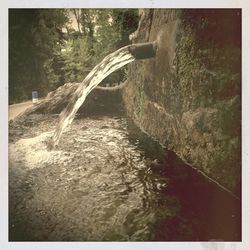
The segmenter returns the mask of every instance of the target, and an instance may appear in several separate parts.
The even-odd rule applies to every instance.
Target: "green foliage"
[[[54,54],[60,50],[60,42],[63,38],[62,28],[67,19],[63,10],[47,10],[43,9],[39,10],[35,9],[10,9],[9,14],[9,95],[10,103],[30,98],[31,91],[35,89],[41,94],[45,93],[49,85],[43,65],[47,60],[51,60]]]
[[[50,91],[67,82],[80,82],[92,69],[97,64],[108,54],[129,43],[128,38],[129,34],[137,28],[138,18],[137,11],[132,9],[69,9],[65,10],[61,9],[10,9],[9,14],[10,19],[9,26],[9,94],[11,103],[30,98],[30,94],[32,90],[38,90],[40,96],[45,94]],[[111,84],[123,81],[126,76],[126,67],[108,77],[104,82]],[[76,27],[71,26],[76,21]]]
[[[69,39],[69,40],[65,42],[65,46],[63,50],[62,51],[62,56],[64,60],[64,68],[63,66],[65,80],[68,82],[77,82],[81,81],[86,74],[90,71],[91,64],[91,59],[87,50],[88,46],[87,38],[85,37],[79,37],[79,38],[72,40],[74,39]]]
[[[117,25],[115,24],[111,14],[112,14],[111,10],[107,9],[103,9],[105,10],[96,10],[96,42],[94,45],[94,49],[96,53],[95,56],[96,56],[96,60],[100,60],[109,53],[117,49],[116,43],[121,40],[121,35],[118,29],[117,30]]]

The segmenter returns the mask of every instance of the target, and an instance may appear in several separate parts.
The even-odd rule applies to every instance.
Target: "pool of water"
[[[241,214],[240,201],[231,196],[185,164],[172,152],[166,150],[136,127],[129,119],[121,116],[104,116],[75,119],[71,127],[64,133],[58,146],[52,150],[47,150],[47,143],[58,121],[58,116],[51,116],[33,115],[21,126],[10,129],[9,158],[9,237],[10,241],[198,241],[218,240],[227,241],[237,241],[241,239]]]

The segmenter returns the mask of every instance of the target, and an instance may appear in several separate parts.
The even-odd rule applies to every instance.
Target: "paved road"
[[[29,101],[25,102],[17,104],[9,105],[9,112],[8,121],[14,118],[22,112],[26,110],[29,107],[33,105],[32,101]]]

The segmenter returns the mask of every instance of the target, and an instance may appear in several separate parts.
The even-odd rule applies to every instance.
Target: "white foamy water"
[[[58,163],[62,163],[66,162],[70,158],[67,156],[65,156],[63,151],[58,150],[48,151],[46,141],[52,136],[53,132],[52,131],[50,132],[46,132],[39,135],[35,137],[29,138],[25,138],[21,139],[15,143],[14,144],[10,144],[9,148],[10,156],[10,161],[15,161],[17,160],[25,162],[25,166],[29,167],[31,169],[40,167],[45,166],[43,165],[47,163],[49,164]]]
[[[80,85],[75,92],[66,108],[62,112],[60,115],[60,120],[58,125],[52,138],[51,145],[52,147],[58,144],[61,135],[66,127],[72,122],[77,111],[81,106],[85,100],[87,96],[101,81],[113,72],[127,64],[135,60],[135,59],[130,53],[128,49],[130,46],[126,46],[112,53],[107,56],[97,65],[94,68],[87,76]]]
[[[56,121],[56,117],[47,117],[46,121],[33,123],[21,136],[10,134],[9,154],[10,158],[9,171],[9,222],[12,226],[9,233],[11,241],[164,241],[236,241],[240,241],[240,219],[240,204],[229,197],[224,197],[225,193],[214,189],[214,185],[201,179],[192,172],[171,154],[161,156],[163,152],[159,145],[144,134],[126,118],[118,117],[103,116],[77,119],[61,139],[61,143],[52,152],[46,149],[47,140],[54,132],[47,132]],[[234,249],[232,245],[223,246],[221,242],[209,242],[199,247],[216,250],[229,249]],[[212,204],[211,211],[207,210]]]

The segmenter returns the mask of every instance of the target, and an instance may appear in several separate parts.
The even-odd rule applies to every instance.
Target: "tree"
[[[63,39],[62,27],[67,22],[67,18],[63,10],[58,10],[54,9],[50,10],[42,9],[10,9],[9,12],[9,95],[10,103],[21,100],[28,99],[32,90],[38,90],[42,94],[46,93],[49,89],[50,86],[45,72],[44,65],[47,60],[51,60],[56,52],[60,51],[60,46]]]
[[[129,43],[128,37],[130,33],[136,30],[138,21],[137,10],[131,9],[9,9],[9,96],[10,103],[27,99],[29,99],[32,90],[38,90],[40,96],[45,94],[66,82],[79,82],[89,73],[96,64],[108,54]],[[126,69],[124,68],[108,77],[103,81],[110,84],[123,81]],[[72,17],[76,19],[77,25],[76,29],[69,24]]]
[[[68,13],[75,18],[78,23],[76,27],[80,27],[81,33],[78,28],[76,30],[68,29],[68,40],[66,41],[62,50],[62,56],[65,60],[64,73],[64,80],[67,82],[74,82],[83,80],[86,75],[91,71],[94,66],[98,63],[108,54],[129,43],[128,36],[132,32],[137,28],[138,17],[137,10],[129,9],[76,9],[78,10],[70,9]],[[109,83],[110,85],[122,81],[126,73],[126,68],[124,68],[119,71],[115,72],[104,80],[104,83]],[[124,17],[120,18],[118,17],[122,14]]]
[[[80,24],[81,26],[80,22],[81,14],[81,10],[79,9],[72,9],[72,11],[75,17],[77,24],[79,34],[80,32],[81,34],[81,31]]]

